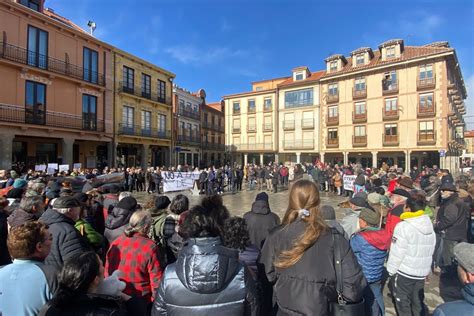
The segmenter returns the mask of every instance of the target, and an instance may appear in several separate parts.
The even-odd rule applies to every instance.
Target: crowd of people
[[[471,214],[473,208],[474,180],[463,174],[455,180],[448,170],[434,168],[414,169],[407,175],[399,168],[382,165],[380,169],[364,169],[360,165],[334,166],[318,163],[286,165],[281,164],[211,167],[201,170],[180,166],[173,168],[78,170],[50,175],[30,170],[24,174],[0,171],[0,314],[4,316],[17,315],[207,315],[212,313],[234,315],[336,315],[341,308],[358,315],[385,315],[384,286],[388,287],[397,315],[425,315],[428,311],[424,301],[424,288],[433,273],[440,275],[440,295],[446,303],[437,307],[433,315],[474,315],[474,250]],[[185,194],[177,194],[171,199],[161,192],[163,179],[161,172],[168,171],[199,171],[199,189],[204,196],[193,206]],[[236,194],[241,188],[259,191],[250,209],[243,217],[231,216],[221,196],[226,190]],[[288,202],[282,219],[270,207],[271,192],[288,189]],[[320,195],[324,191],[347,196],[337,212],[345,217],[336,221],[336,210],[331,205],[322,205]],[[136,190],[149,192],[147,204],[140,205],[132,193]],[[351,187],[343,186],[344,175],[354,175]]]

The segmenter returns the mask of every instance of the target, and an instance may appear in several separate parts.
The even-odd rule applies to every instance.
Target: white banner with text
[[[192,189],[195,181],[199,179],[200,171],[192,172],[182,172],[162,171],[161,173],[163,184],[163,192],[167,192],[180,191],[185,190]]]

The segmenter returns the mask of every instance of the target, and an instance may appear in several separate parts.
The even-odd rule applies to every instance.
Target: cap
[[[371,226],[378,226],[380,222],[380,213],[377,212],[373,210],[367,208],[363,208],[360,213],[359,216],[359,218],[364,220],[365,221]]]
[[[137,207],[137,201],[134,197],[128,196],[119,201],[116,207],[127,210],[135,210]]]
[[[456,186],[452,183],[450,182],[446,182],[442,184],[441,183],[440,190],[441,191],[451,191],[456,192],[457,190]]]
[[[55,200],[53,206],[53,208],[69,208],[80,207],[80,204],[78,200],[71,196],[63,196],[56,199]]]
[[[459,265],[463,267],[466,271],[472,274],[474,274],[474,244],[470,244],[465,242],[461,242],[454,247],[454,255]]]
[[[410,189],[413,189],[413,182],[410,178],[406,177],[402,177],[397,181],[399,185],[406,187]]]
[[[374,204],[380,204],[381,199],[381,195],[375,192],[369,194],[367,199],[369,203]]]
[[[155,207],[158,209],[165,209],[169,206],[171,202],[169,198],[167,196],[161,195],[163,196],[157,196],[155,199]]]
[[[322,218],[325,220],[334,220],[336,219],[334,206],[333,207],[329,205],[322,205],[320,209]]]
[[[367,203],[366,200],[360,197],[356,196],[355,196],[349,200],[350,203],[356,206],[361,207],[366,207]]]
[[[409,198],[410,197],[410,193],[407,191],[403,189],[398,188],[392,191],[393,196],[394,195],[398,195],[402,196],[406,198]]]

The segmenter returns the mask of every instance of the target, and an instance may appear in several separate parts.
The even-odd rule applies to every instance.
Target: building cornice
[[[277,89],[269,89],[265,90],[255,91],[245,92],[236,94],[226,95],[228,96],[223,96],[222,99],[227,100],[225,99],[230,99],[239,97],[250,96],[259,95],[276,93]]]

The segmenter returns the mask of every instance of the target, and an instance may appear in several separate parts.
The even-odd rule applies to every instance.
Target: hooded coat
[[[246,222],[248,230],[251,243],[257,247],[260,250],[270,230],[279,225],[280,225],[280,218],[275,213],[271,212],[270,207],[268,201],[264,200],[258,200],[253,203],[250,212],[245,213],[243,217]]]
[[[107,218],[105,222],[105,228],[104,235],[110,244],[122,234],[125,230],[129,222],[130,218],[134,211],[116,207],[115,206]]]
[[[438,316],[461,315],[474,315],[474,283],[470,283],[465,285],[461,291],[462,297],[463,295],[463,300],[448,302],[438,306],[435,310],[433,316]]]
[[[435,228],[435,232],[444,232],[444,238],[448,240],[462,242],[467,241],[468,231],[468,220],[470,215],[470,211],[464,201],[459,198],[456,192],[447,199],[443,199],[437,214]]]
[[[239,261],[237,251],[224,247],[219,237],[212,238],[194,238],[187,241],[180,252],[176,262],[167,266],[155,299],[152,310],[152,315],[194,315],[198,316],[219,315],[233,316],[250,314],[258,316],[258,304],[252,278]]]
[[[12,229],[26,223],[27,222],[31,222],[39,220],[40,214],[36,213],[30,213],[23,210],[23,209],[18,208],[13,211],[13,212],[7,219],[8,223]]]

